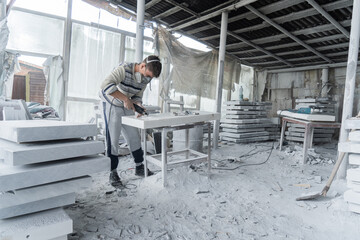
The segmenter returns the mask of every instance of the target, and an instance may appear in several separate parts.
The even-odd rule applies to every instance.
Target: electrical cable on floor
[[[274,143],[275,143],[274,141],[270,152],[267,158],[264,162],[258,163],[252,163],[236,166],[238,167],[230,168],[222,168],[214,167],[211,169],[224,170],[235,170],[241,167],[249,166],[253,166],[265,164],[269,159],[272,153],[274,147]],[[255,154],[254,152],[253,156]],[[258,153],[257,151],[256,153]]]

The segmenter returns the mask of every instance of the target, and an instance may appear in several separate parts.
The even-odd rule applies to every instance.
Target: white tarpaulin
[[[44,72],[46,79],[45,98],[45,102],[48,102],[50,106],[54,108],[59,114],[59,117],[63,120],[64,115],[65,93],[65,85],[63,77],[63,60],[61,56],[53,56],[48,58],[43,64],[44,68]]]
[[[163,99],[169,98],[169,90],[172,90],[178,93],[187,94],[211,99],[215,99],[216,95],[216,86],[218,66],[218,51],[204,52],[199,51],[186,47],[176,40],[176,38],[163,28],[160,28],[155,31],[155,44],[163,64],[163,71],[160,77],[160,94]],[[241,65],[239,61],[227,56],[226,56],[224,68],[224,72],[223,89],[227,90],[231,90],[235,83],[239,83]]]

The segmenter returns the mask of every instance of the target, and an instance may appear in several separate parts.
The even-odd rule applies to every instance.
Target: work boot
[[[135,171],[135,175],[144,177],[145,176],[144,165],[142,164],[138,166],[136,166]],[[147,168],[148,172],[148,176],[154,175],[154,173],[148,169]]]
[[[110,184],[114,187],[122,187],[123,185],[120,179],[120,177],[119,177],[116,169],[112,170],[110,174],[109,179]]]

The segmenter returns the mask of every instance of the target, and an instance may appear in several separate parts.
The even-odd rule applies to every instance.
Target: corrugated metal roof
[[[259,0],[236,9],[231,8],[229,13],[227,43],[226,51],[246,64],[256,67],[272,69],[320,64],[325,64],[346,62],[349,38],[332,23],[317,9],[312,5],[310,0]],[[220,13],[208,19],[201,21],[197,21],[188,26],[181,26],[184,24],[222,9],[243,1],[228,1],[214,0],[210,1],[192,0],[146,0],[146,19],[164,24],[169,28],[189,36],[213,47],[219,46],[221,17]],[[348,32],[350,32],[353,0],[313,0],[317,4]],[[124,6],[136,12],[136,0],[113,0],[109,2]],[[295,42],[294,38],[300,40]],[[273,23],[279,26],[275,27]]]

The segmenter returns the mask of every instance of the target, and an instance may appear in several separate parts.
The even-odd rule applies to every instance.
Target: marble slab
[[[236,124],[228,123],[230,124],[224,123],[223,122],[220,126],[225,128],[240,129],[247,129],[256,128],[271,127],[274,125],[271,123],[249,124]]]
[[[313,138],[313,143],[326,143],[331,142],[331,138]],[[291,141],[303,142],[304,140],[304,138],[300,137],[289,136],[287,135],[286,134],[285,139]]]
[[[48,163],[34,164],[19,166],[11,166],[0,163],[0,191],[6,191],[13,190],[45,184],[49,183],[83,176],[98,172],[110,170],[110,161],[108,157],[99,155],[97,156],[89,156],[56,161]]]
[[[265,131],[265,128],[256,128],[244,129],[240,129],[226,128],[222,128],[223,133],[224,132],[237,133],[245,133],[254,132]]]
[[[360,182],[358,181],[352,181],[348,179],[347,180],[347,187],[352,189],[352,190],[356,192],[360,192]]]
[[[349,160],[349,164],[356,165],[360,165],[360,154],[349,154],[348,158]],[[360,150],[360,149],[358,150],[359,152]],[[358,145],[360,145],[359,143]]]
[[[157,128],[164,127],[168,127],[199,122],[203,122],[215,120],[220,120],[220,114],[218,113],[199,111],[192,111],[193,114],[185,115],[181,116],[177,116],[172,113],[151,114],[151,115],[138,118],[134,115],[135,116],[128,116],[122,117],[122,123],[126,125],[142,129]]]
[[[269,140],[269,136],[258,136],[260,137],[255,137],[243,139],[238,139],[227,137],[222,137],[222,140],[229,141],[237,143],[248,143],[253,142],[264,141]]]
[[[64,206],[75,203],[75,193],[82,189],[91,185],[91,177],[87,176],[79,178],[63,181],[32,187],[26,188],[4,193],[0,195],[0,219],[8,218],[55,208]]]
[[[228,114],[224,117],[227,119],[253,119],[262,118],[266,118],[266,115],[236,115]]]
[[[265,110],[265,107],[263,106],[237,106],[231,105],[233,106],[225,106],[224,109],[229,110],[250,110],[252,111],[257,110],[261,111]]]
[[[360,131],[352,131],[350,132],[348,137],[350,141],[356,142],[360,142]]]
[[[0,121],[0,138],[14,142],[34,142],[39,141],[58,140],[75,138],[79,138],[91,136],[95,136],[97,133],[97,128],[96,124],[80,123],[76,123],[61,121],[39,120],[18,120],[14,121]]]
[[[353,181],[360,182],[360,168],[355,168],[353,169],[348,169],[347,172],[347,180]]]
[[[267,114],[266,111],[248,111],[232,110],[228,110],[223,112],[226,114],[230,114],[241,115],[265,115]]]
[[[344,121],[344,125],[345,129],[360,129],[360,118],[353,117],[349,119],[347,119]]]
[[[344,194],[344,200],[348,202],[356,204],[360,204],[360,193],[358,192],[356,192],[352,190],[347,190]]]
[[[4,159],[4,163],[10,165],[15,166],[36,163],[46,162],[56,160],[65,159],[83,156],[90,155],[98,154],[104,152],[104,143],[100,141],[71,140],[28,143],[19,144],[5,140],[0,139],[0,158]]]
[[[260,136],[268,136],[269,134],[269,133],[264,131],[262,132],[245,133],[235,133],[221,132],[220,135],[221,136],[233,138],[240,139],[250,138]]]
[[[293,118],[310,121],[314,121],[329,122],[334,122],[335,120],[335,116],[322,114],[310,114],[294,113],[289,111],[283,110],[278,110],[277,113],[279,116],[283,116]]]
[[[260,118],[258,119],[245,119],[241,120],[237,119],[222,119],[221,122],[224,123],[242,124],[247,124],[264,123],[270,123],[269,119],[265,118]]]
[[[73,229],[73,221],[66,213],[62,208],[55,209],[44,211],[38,213],[21,216],[3,220],[0,220],[1,231],[0,232],[0,239],[5,240],[17,240],[21,239],[28,240],[46,240],[56,238],[72,233]]]
[[[62,236],[50,239],[48,240],[67,240],[67,238],[68,240],[67,235],[63,235],[65,236]]]
[[[357,213],[360,213],[360,204],[356,204],[348,202],[350,203],[348,203],[349,211]]]

